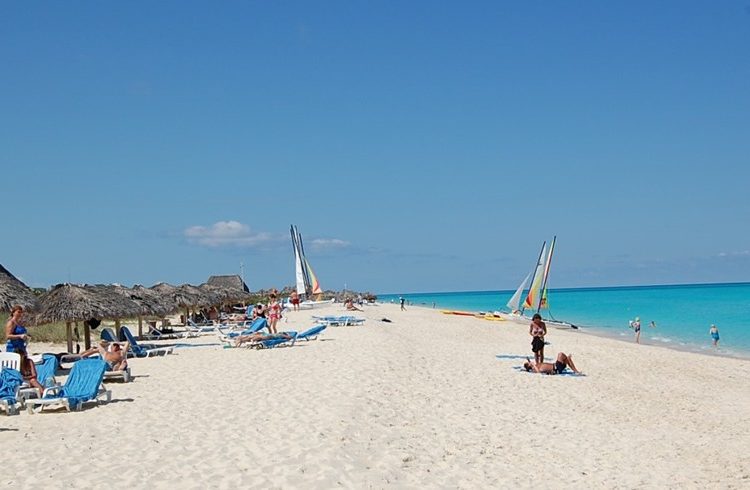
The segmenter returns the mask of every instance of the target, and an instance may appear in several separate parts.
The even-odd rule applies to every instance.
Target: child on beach
[[[718,328],[717,329],[716,325],[712,324],[710,328],[709,332],[713,341],[713,346],[717,348],[720,338]]]

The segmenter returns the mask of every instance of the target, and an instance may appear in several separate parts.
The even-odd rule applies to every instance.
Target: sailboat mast
[[[549,273],[555,244],[556,240],[556,236],[554,236],[552,241],[547,260],[545,267],[542,285],[540,292],[540,296],[538,305],[537,310],[537,314],[541,310],[543,303],[546,303],[546,291]]]
[[[524,306],[521,310],[521,315],[525,311],[527,302],[532,294],[532,290],[534,286],[537,275],[539,271],[539,264],[541,263],[542,257],[544,253],[546,245],[546,241],[544,241],[542,247],[540,251],[539,257],[535,266],[534,273],[530,285],[530,289],[527,298],[524,302]],[[529,304],[531,306],[530,301]]]

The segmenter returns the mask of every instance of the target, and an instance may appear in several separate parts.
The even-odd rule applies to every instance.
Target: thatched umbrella
[[[175,298],[178,287],[164,282],[161,282],[156,284],[149,289],[155,292],[160,296],[163,303],[166,304],[172,305],[172,310],[176,310],[180,305]]]
[[[65,284],[55,286],[43,295],[39,301],[40,307],[33,317],[35,324],[44,324],[65,321],[67,337],[68,351],[72,351],[72,334],[71,321],[85,321],[92,318],[101,319],[117,319],[137,316],[140,311],[139,305],[127,297],[117,294],[109,286],[92,286]],[[88,325],[84,322],[85,344],[87,350],[90,346],[90,333]]]
[[[154,317],[163,318],[169,313],[175,309],[172,302],[167,303],[157,292],[142,286],[136,286],[133,288],[129,288],[116,284],[108,286],[113,292],[135,302],[139,307],[138,321],[139,337],[143,336],[143,317]]]
[[[15,305],[20,305],[26,308],[32,308],[36,303],[37,299],[32,290],[1,265],[0,266],[0,311],[9,311]]]
[[[174,286],[163,282],[155,285],[150,288],[160,294],[165,301],[173,303],[176,310],[178,307],[185,308],[186,314],[186,322],[189,315],[189,309],[192,307],[207,306],[211,304],[210,298],[205,293],[195,286],[184,284],[180,286]]]

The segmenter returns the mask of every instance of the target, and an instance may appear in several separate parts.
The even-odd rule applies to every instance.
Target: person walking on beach
[[[640,335],[641,327],[640,318],[636,316],[635,320],[630,322],[630,327],[634,330],[636,343],[640,344]]]
[[[547,333],[546,323],[542,321],[541,315],[537,313],[533,315],[528,334],[532,336],[532,340],[531,344],[535,359],[535,363],[539,364],[544,361],[544,347],[545,343],[544,338]]]
[[[401,311],[405,311],[406,310],[405,305],[405,298],[403,297],[401,297],[399,298],[400,302],[400,307]]]
[[[712,324],[710,328],[709,332],[713,341],[713,346],[717,348],[720,338],[718,329],[715,324]]]

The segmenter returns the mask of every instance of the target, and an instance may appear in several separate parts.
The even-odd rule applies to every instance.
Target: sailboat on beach
[[[309,308],[326,304],[331,304],[333,299],[325,301],[320,300],[323,291],[317,278],[305,255],[302,237],[295,225],[291,225],[290,230],[295,258],[295,268],[296,288],[298,295],[304,300],[300,302],[300,307]]]
[[[552,240],[548,253],[546,249],[546,240],[543,244],[534,269],[522,282],[506,305],[510,312],[501,315],[510,319],[531,319],[523,313],[530,310],[541,314],[541,310],[549,310],[548,293],[548,281],[556,240],[556,236]],[[548,325],[563,328],[578,328],[573,324],[552,319],[544,319]],[[531,282],[522,304],[521,299],[531,276]]]

